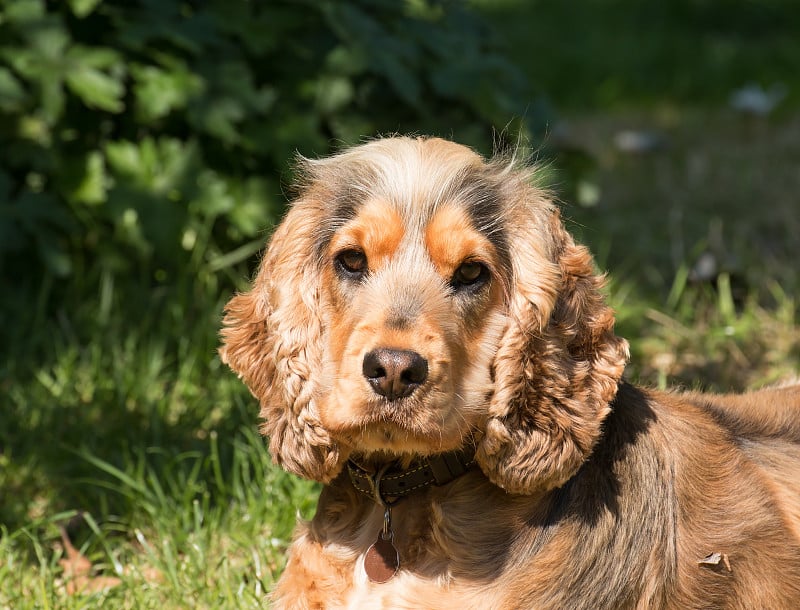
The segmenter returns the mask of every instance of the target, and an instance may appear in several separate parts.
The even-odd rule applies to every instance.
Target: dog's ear
[[[268,436],[270,451],[276,463],[288,471],[309,479],[327,483],[338,474],[345,458],[320,423],[315,406],[315,375],[319,374],[323,357],[322,324],[320,305],[321,280],[314,254],[314,235],[319,229],[319,220],[313,206],[298,202],[291,209],[272,237],[250,292],[235,295],[226,306],[222,331],[221,357],[244,381],[260,402],[263,421],[262,432]]]
[[[614,317],[601,292],[604,282],[595,272],[591,255],[585,247],[576,244],[563,227],[558,212],[536,189],[525,187],[529,196],[540,200],[516,207],[516,213],[528,216],[515,221],[510,241],[513,273],[508,290],[508,323],[494,361],[495,390],[490,407],[485,434],[477,448],[476,460],[490,480],[511,493],[528,494],[561,486],[580,468],[592,451],[598,439],[628,357],[628,343],[614,334]]]

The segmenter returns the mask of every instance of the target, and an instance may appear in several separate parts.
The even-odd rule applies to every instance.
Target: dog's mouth
[[[423,455],[456,449],[462,446],[463,440],[476,426],[459,413],[456,397],[440,401],[432,400],[434,392],[424,387],[414,394],[393,400],[373,397],[360,407],[352,409],[350,417],[324,422],[329,431],[354,450],[362,453],[389,452],[395,454],[415,453]]]

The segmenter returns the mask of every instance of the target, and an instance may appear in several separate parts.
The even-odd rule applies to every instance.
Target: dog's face
[[[504,289],[503,271],[509,263],[502,260],[502,231],[489,234],[480,230],[470,212],[470,195],[455,188],[444,197],[432,191],[439,186],[422,179],[403,185],[399,198],[391,193],[377,193],[354,205],[342,227],[337,227],[321,251],[326,350],[317,397],[320,422],[332,435],[361,452],[382,451],[425,454],[457,448],[485,420],[491,391],[491,362],[505,319],[501,306]],[[423,167],[416,168],[424,178]]]
[[[425,455],[477,443],[477,461],[491,479],[513,492],[559,483],[590,453],[625,363],[626,345],[612,334],[613,316],[603,303],[589,255],[563,231],[557,212],[542,192],[529,185],[529,172],[511,164],[485,160],[464,147],[438,139],[393,138],[378,140],[325,160],[306,162],[306,185],[273,237],[251,292],[233,298],[227,309],[222,356],[243,377],[260,401],[273,456],[289,470],[327,482],[351,454]]]

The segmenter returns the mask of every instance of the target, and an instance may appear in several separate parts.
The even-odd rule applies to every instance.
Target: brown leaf
[[[697,562],[699,565],[714,568],[719,568],[721,563],[728,572],[732,572],[730,562],[727,554],[717,552],[713,552]]]
[[[728,572],[732,572],[731,566],[727,554],[722,554],[723,562]]]
[[[97,576],[91,577],[92,563],[72,545],[65,528],[59,527],[66,558],[58,561],[64,571],[65,585],[65,590],[68,595],[97,592],[115,587],[123,582],[118,577]]]
[[[66,591],[68,595],[85,594],[95,593],[113,588],[121,584],[122,580],[116,577],[98,576],[94,577],[80,576],[66,581]]]
[[[69,578],[88,575],[91,570],[91,562],[76,549],[71,542],[64,527],[59,526],[59,530],[66,555],[66,559],[58,560],[64,571],[64,577]]]
[[[165,578],[163,572],[157,568],[145,564],[145,565],[137,567],[131,566],[127,566],[124,570],[124,574],[127,576],[141,576],[145,582],[152,584],[160,584],[164,582]]]

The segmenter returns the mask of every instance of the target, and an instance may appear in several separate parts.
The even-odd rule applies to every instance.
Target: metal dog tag
[[[378,534],[376,541],[369,547],[365,555],[364,568],[369,580],[374,583],[384,583],[391,579],[397,572],[399,568],[399,554],[393,543],[393,532],[391,528],[391,513],[390,506],[385,507],[383,528]]]
[[[399,555],[397,550],[394,546],[391,538],[387,539],[383,539],[383,532],[379,532],[376,542],[370,546],[365,555],[364,566],[365,571],[370,581],[374,583],[384,583],[391,579],[397,572],[399,568]]]

